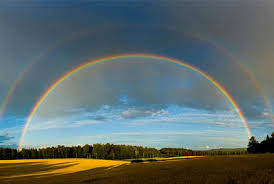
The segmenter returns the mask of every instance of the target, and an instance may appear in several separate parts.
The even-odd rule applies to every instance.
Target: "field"
[[[24,160],[0,161],[0,183],[76,183],[163,183],[223,183],[232,184],[243,183],[274,184],[274,154],[263,154],[261,155],[222,156],[192,157],[179,157],[167,160],[165,159],[157,158],[152,162],[146,161],[139,163],[130,163],[130,161],[116,161],[89,159],[55,159],[33,160]]]

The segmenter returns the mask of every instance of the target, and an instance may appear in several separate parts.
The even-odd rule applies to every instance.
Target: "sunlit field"
[[[13,181],[17,179],[21,179],[28,178],[35,176],[39,177],[54,176],[75,173],[85,171],[98,168],[105,168],[105,171],[112,168],[125,164],[130,163],[126,161],[96,160],[98,159],[30,159],[28,160],[13,160],[3,161],[5,160],[0,161],[0,178],[6,181]]]
[[[274,183],[274,154],[265,154],[263,155],[222,156],[188,157],[177,157],[169,160],[157,158],[152,162],[146,161],[139,163],[132,163],[128,161],[97,160],[95,159],[49,159],[0,161],[0,179],[1,183],[231,183],[254,183],[262,184],[260,183],[270,184]]]

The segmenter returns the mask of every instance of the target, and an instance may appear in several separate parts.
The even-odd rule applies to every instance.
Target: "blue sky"
[[[57,79],[71,69],[87,61],[108,56],[130,53],[139,53],[154,54],[183,60],[207,73],[217,80],[233,97],[243,112],[253,134],[260,140],[273,131],[273,111],[269,109],[254,83],[234,60],[238,60],[249,69],[264,91],[269,102],[272,106],[274,101],[273,53],[271,49],[274,45],[273,36],[274,27],[271,20],[274,3],[270,0],[263,3],[243,1],[227,1],[223,2],[207,1],[155,1],[105,1],[99,2],[83,0],[77,1],[20,1],[15,0],[0,2],[0,79],[0,103],[3,102],[14,82],[30,63],[34,63],[27,71],[14,92],[0,121],[0,146],[15,147],[18,143],[23,126],[31,109],[42,93]],[[157,147],[185,147],[193,149],[201,149],[225,147],[245,147],[248,141],[245,128],[229,102],[209,82],[199,75],[182,67],[161,60],[131,58],[116,60],[90,67],[65,81],[54,91],[40,107],[30,124],[23,143],[24,147],[36,147],[62,144],[69,145],[103,142],[134,144]],[[233,54],[233,59],[226,52]],[[216,48],[213,42],[220,47]]]

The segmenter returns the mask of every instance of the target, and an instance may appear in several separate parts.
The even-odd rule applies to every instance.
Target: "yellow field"
[[[108,170],[125,164],[129,164],[131,162],[125,161],[100,160],[98,159],[29,159],[27,160],[0,160],[0,171],[3,171],[0,175],[0,179],[9,179],[20,178],[29,176],[33,176],[56,175],[60,175],[74,173],[93,169],[98,168],[105,168]],[[22,165],[35,168],[38,166],[37,170],[30,170],[30,172],[24,173],[17,172],[13,172],[3,177],[4,170],[16,169],[13,171],[17,171]],[[39,165],[43,167],[39,169]],[[23,172],[27,170],[22,169]]]
[[[225,156],[184,157],[162,158],[153,158],[158,161],[151,162],[131,163],[128,161],[117,161],[89,159],[55,159],[33,160],[24,160],[0,161],[0,184],[11,183],[27,184],[32,183],[44,184],[49,183],[94,183],[92,184],[107,183],[115,184],[124,183],[136,184],[157,183],[162,184],[171,183],[192,183],[196,184],[207,183],[222,183],[233,184],[231,183],[244,184],[274,184],[274,154],[259,154],[257,155]]]

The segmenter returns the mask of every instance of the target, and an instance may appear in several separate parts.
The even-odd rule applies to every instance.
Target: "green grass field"
[[[263,154],[261,155],[224,156],[214,156],[191,158],[187,159],[184,157],[180,159],[169,160],[137,163],[131,163],[127,161],[111,161],[91,159],[58,159],[36,160],[26,160],[4,161],[0,161],[0,183],[40,183],[128,183],[164,183],[217,183],[235,184],[239,183],[246,184],[274,184],[274,154]]]

